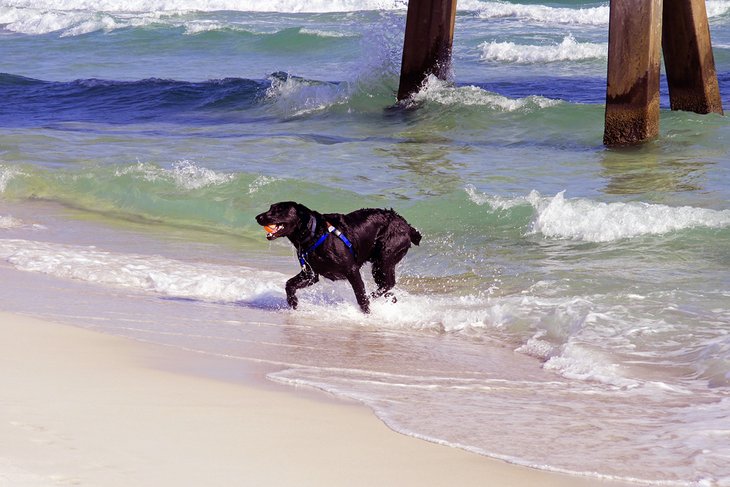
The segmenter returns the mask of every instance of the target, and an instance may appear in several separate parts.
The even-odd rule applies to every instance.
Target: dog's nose
[[[263,214],[260,214],[255,217],[256,221],[260,224],[262,224],[264,223],[263,219],[265,215],[265,213],[261,213]]]

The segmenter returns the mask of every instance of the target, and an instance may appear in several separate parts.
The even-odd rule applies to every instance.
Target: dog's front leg
[[[369,313],[369,300],[367,295],[365,291],[365,287],[359,270],[355,270],[349,274],[347,278],[351,285],[354,291],[356,299],[361,309],[365,313]]]
[[[296,290],[310,286],[318,282],[319,278],[318,274],[315,273],[309,269],[304,269],[299,274],[288,280],[285,287],[287,298],[287,303],[291,308],[296,309],[298,304],[298,299],[296,296]]]

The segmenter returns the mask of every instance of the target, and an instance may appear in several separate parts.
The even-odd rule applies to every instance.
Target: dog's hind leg
[[[395,273],[395,266],[386,264],[381,261],[377,261],[373,263],[372,272],[374,280],[378,287],[371,295],[374,299],[382,296],[389,297],[393,297],[393,302],[396,302],[396,298],[389,291],[394,287],[396,282]]]
[[[295,310],[298,304],[298,299],[296,296],[296,290],[310,286],[318,282],[319,278],[318,274],[315,273],[308,269],[306,270],[302,270],[299,274],[288,280],[285,287],[288,305]]]
[[[369,300],[365,290],[365,287],[361,276],[359,270],[356,269],[348,275],[347,278],[351,285],[355,294],[356,299],[361,309],[365,313],[370,313],[369,304]]]
[[[392,303],[398,301],[390,291],[395,286],[396,282],[395,269],[397,265],[406,255],[411,245],[410,227],[403,219],[394,220],[378,244],[378,253],[372,257],[372,273],[378,288],[372,295],[374,298],[382,296],[392,299]]]

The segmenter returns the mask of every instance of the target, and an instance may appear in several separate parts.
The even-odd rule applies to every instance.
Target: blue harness
[[[306,270],[307,265],[306,258],[325,241],[330,234],[334,233],[346,246],[354,258],[355,256],[355,252],[352,243],[348,240],[346,236],[329,223],[325,222],[327,226],[327,231],[312,245],[305,251],[298,252],[298,258],[303,270]],[[312,228],[312,232],[314,232],[314,228]],[[316,220],[315,222],[315,228],[316,226]]]

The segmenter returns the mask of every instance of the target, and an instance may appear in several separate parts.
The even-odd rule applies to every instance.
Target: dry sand
[[[364,406],[337,401],[319,393],[305,392],[264,383],[261,372],[230,360],[205,357],[0,311],[0,487],[74,485],[111,487],[176,486],[487,486],[570,486],[619,485],[590,479],[565,476],[515,466],[452,448],[433,444],[392,432]]]

